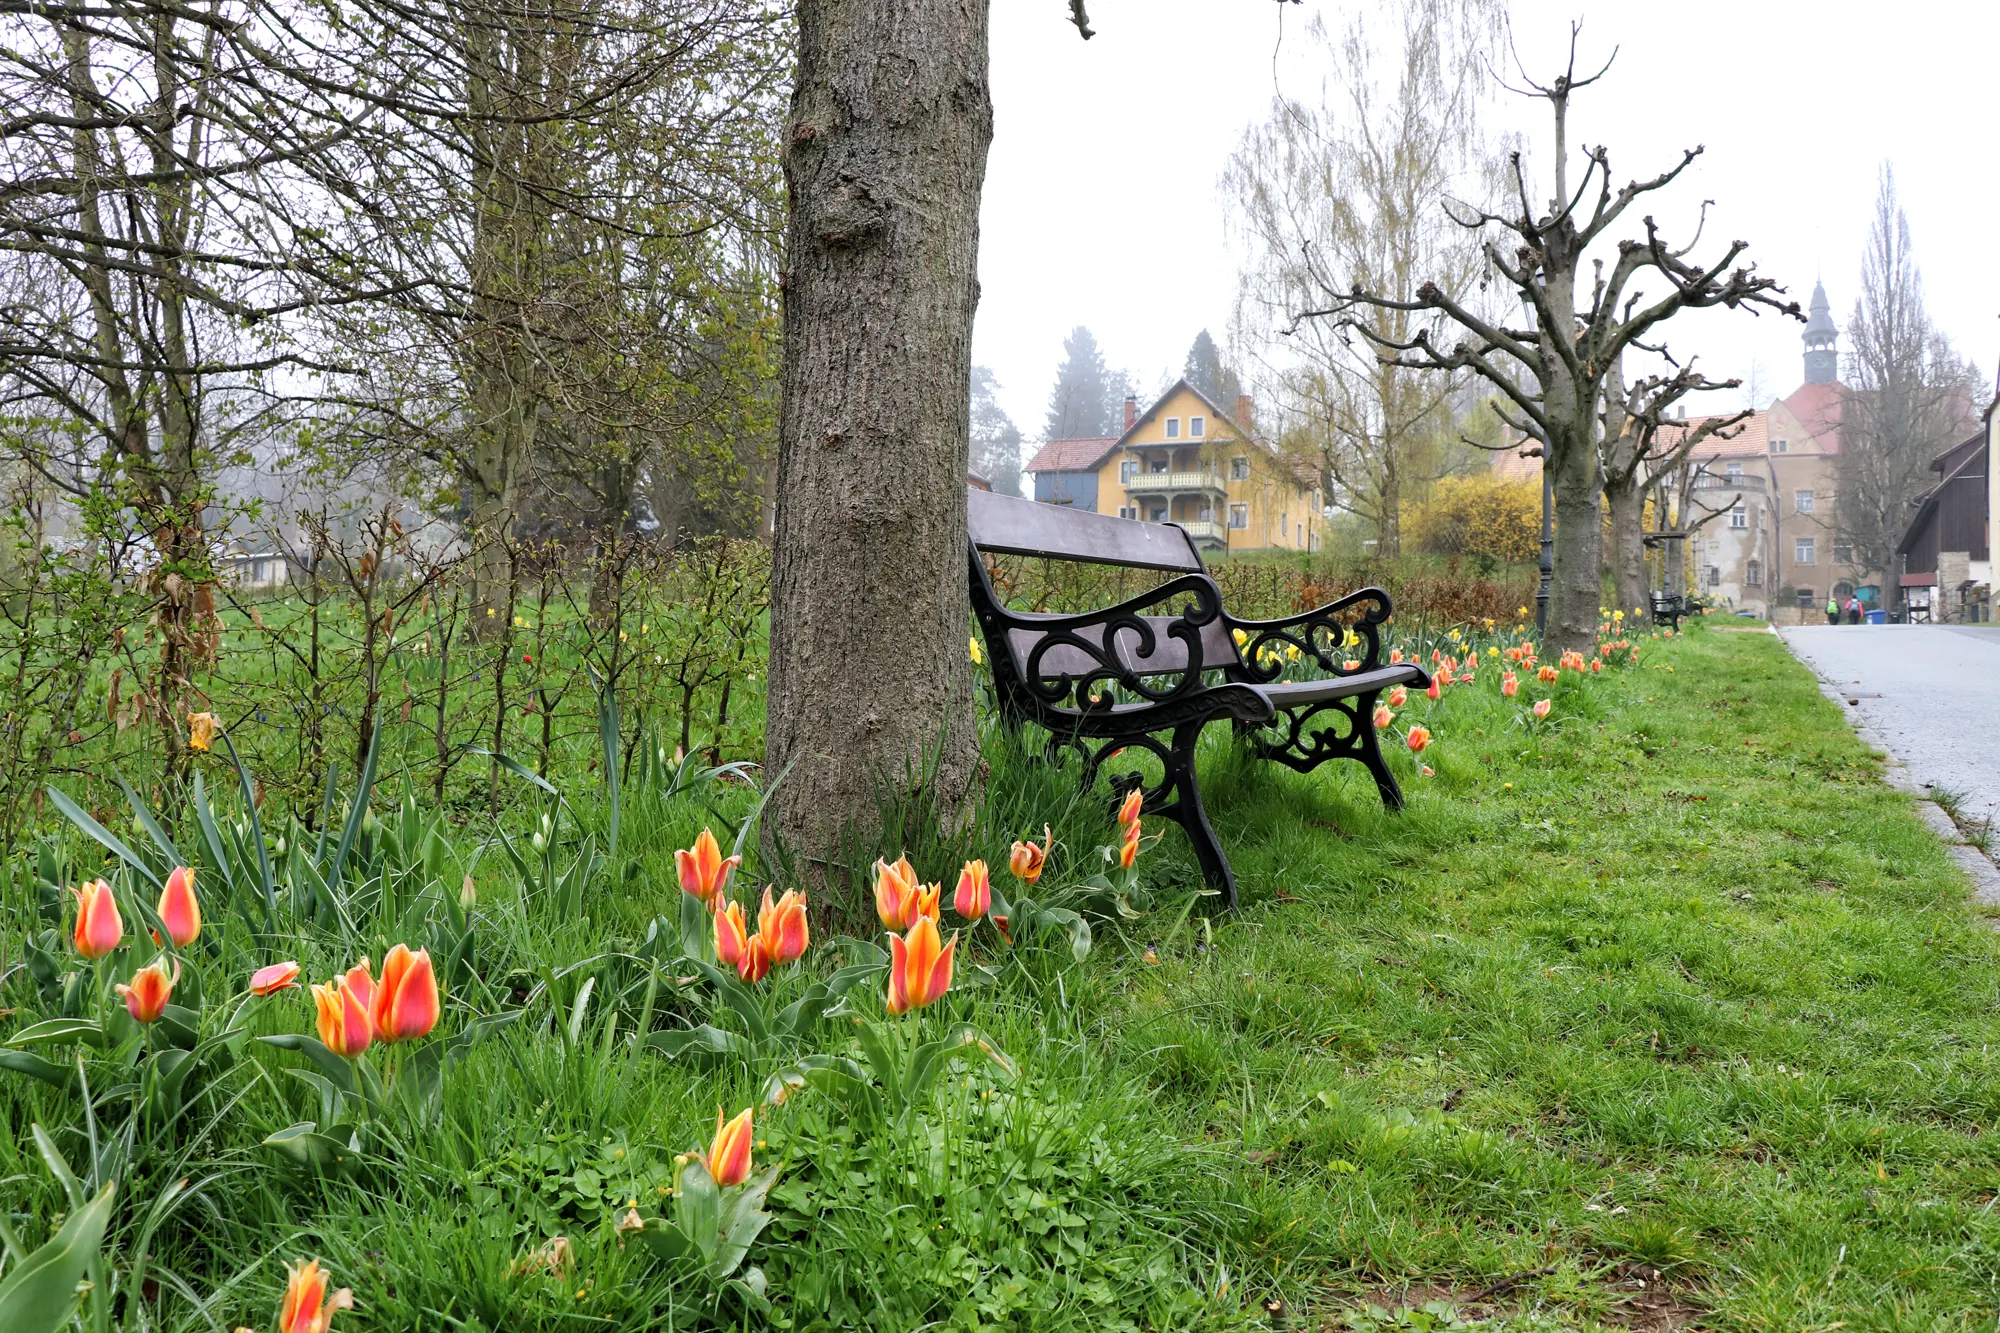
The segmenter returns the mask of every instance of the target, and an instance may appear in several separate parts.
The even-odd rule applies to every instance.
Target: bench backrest
[[[1054,558],[1169,571],[1199,572],[1204,566],[1185,531],[1177,526],[1121,518],[968,488],[968,534],[972,545],[981,551]]]
[[[1120,518],[968,488],[968,537],[975,551],[1073,560],[1179,573],[1204,573],[1203,563],[1186,532],[1177,526]],[[1018,673],[1046,678],[1091,676],[1102,670],[1102,661],[1080,649],[1058,643],[1033,661],[1034,651],[1045,635],[1031,627],[1036,620],[1056,620],[1060,616],[1015,613],[1016,624],[1006,632],[1006,646]],[[1171,673],[1188,669],[1187,645],[1167,632],[1177,619],[1169,615],[1143,616],[1156,635],[1152,653],[1141,653],[1137,634],[1129,628],[1112,636],[1108,656],[1140,674]],[[1200,628],[1202,665],[1205,671],[1241,664],[1237,645],[1219,616]],[[1078,635],[1101,651],[1107,649],[1102,625]]]

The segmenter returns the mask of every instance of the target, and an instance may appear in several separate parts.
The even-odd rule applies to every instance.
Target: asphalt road
[[[2000,829],[2000,626],[1821,626],[1781,630],[1792,651],[1845,701],[1918,782],[1947,789],[1961,796],[1961,820],[1990,820]]]

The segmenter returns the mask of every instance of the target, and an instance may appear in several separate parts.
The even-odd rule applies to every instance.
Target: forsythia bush
[[[1430,499],[1410,512],[1407,528],[1422,549],[1445,554],[1486,555],[1501,561],[1518,562],[1534,559],[1539,548],[1540,496],[1537,484],[1524,480],[1510,480],[1487,474],[1445,478],[1435,486]]]

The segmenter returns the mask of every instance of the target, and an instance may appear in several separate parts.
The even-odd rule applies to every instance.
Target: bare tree
[[[1499,11],[1489,0],[1402,0],[1396,44],[1385,51],[1373,36],[1384,24],[1356,17],[1335,43],[1316,17],[1308,35],[1326,50],[1333,71],[1312,103],[1279,98],[1265,124],[1249,130],[1223,176],[1255,258],[1242,276],[1240,312],[1264,345],[1286,445],[1319,475],[1330,502],[1373,523],[1382,556],[1400,552],[1400,513],[1407,489],[1439,475],[1453,402],[1469,373],[1434,374],[1410,368],[1336,321],[1297,323],[1292,315],[1323,298],[1322,275],[1334,272],[1402,304],[1380,312],[1379,333],[1398,344],[1441,333],[1446,315],[1417,303],[1418,289],[1427,281],[1461,292],[1475,284],[1484,263],[1477,235],[1453,224],[1442,206],[1453,190],[1483,195],[1500,187],[1499,161],[1489,156],[1477,113],[1483,81],[1480,53]]]
[[[1672,184],[1702,150],[1690,149],[1669,171],[1613,190],[1608,148],[1586,148],[1584,173],[1572,190],[1566,123],[1572,95],[1604,74],[1576,78],[1573,26],[1569,66],[1548,85],[1529,82],[1523,91],[1548,101],[1554,121],[1553,195],[1541,211],[1533,204],[1520,152],[1510,154],[1514,213],[1506,215],[1462,204],[1452,206],[1453,220],[1481,235],[1488,265],[1518,302],[1520,320],[1483,314],[1476,288],[1425,281],[1410,298],[1370,287],[1364,279],[1314,263],[1316,299],[1296,312],[1299,322],[1324,319],[1360,333],[1393,365],[1449,373],[1472,372],[1497,390],[1496,408],[1513,428],[1542,442],[1555,493],[1556,547],[1548,630],[1552,649],[1585,651],[1595,643],[1599,612],[1602,472],[1597,440],[1603,379],[1625,349],[1684,308],[1775,308],[1797,317],[1797,304],[1780,301],[1781,288],[1749,267],[1730,268],[1748,245],[1736,240],[1711,264],[1689,261],[1700,234],[1678,249],[1663,239],[1650,216],[1643,223],[1644,239],[1618,240],[1613,257],[1586,290],[1579,285],[1579,267],[1635,202]],[[1449,345],[1425,323],[1404,334],[1393,322],[1397,314],[1444,314],[1459,336]],[[1656,297],[1630,289],[1646,273],[1665,284]]]
[[[1615,606],[1632,609],[1647,604],[1644,511],[1648,493],[1657,479],[1674,473],[1699,444],[1712,437],[1731,438],[1752,413],[1749,409],[1701,418],[1692,426],[1668,420],[1669,410],[1692,394],[1742,387],[1739,380],[1712,381],[1695,370],[1691,360],[1685,367],[1668,361],[1670,373],[1647,375],[1627,384],[1622,355],[1604,377],[1600,459],[1611,538],[1605,561],[1612,573]]]
[[[1874,217],[1863,260],[1861,292],[1848,325],[1848,390],[1839,401],[1841,449],[1836,458],[1837,533],[1852,544],[1858,566],[1889,575],[1895,549],[1911,517],[1910,503],[1930,484],[1929,461],[1972,431],[1984,392],[1977,371],[1959,355],[1928,316],[1908,223],[1897,196],[1892,166],[1881,167]]]

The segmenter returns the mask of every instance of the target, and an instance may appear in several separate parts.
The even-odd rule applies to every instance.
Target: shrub
[[[1521,562],[1534,559],[1539,549],[1540,497],[1538,485],[1526,480],[1511,480],[1488,474],[1445,478],[1436,485],[1429,500],[1415,508],[1408,517],[1409,532],[1422,549],[1443,554],[1483,557],[1502,562]]]

